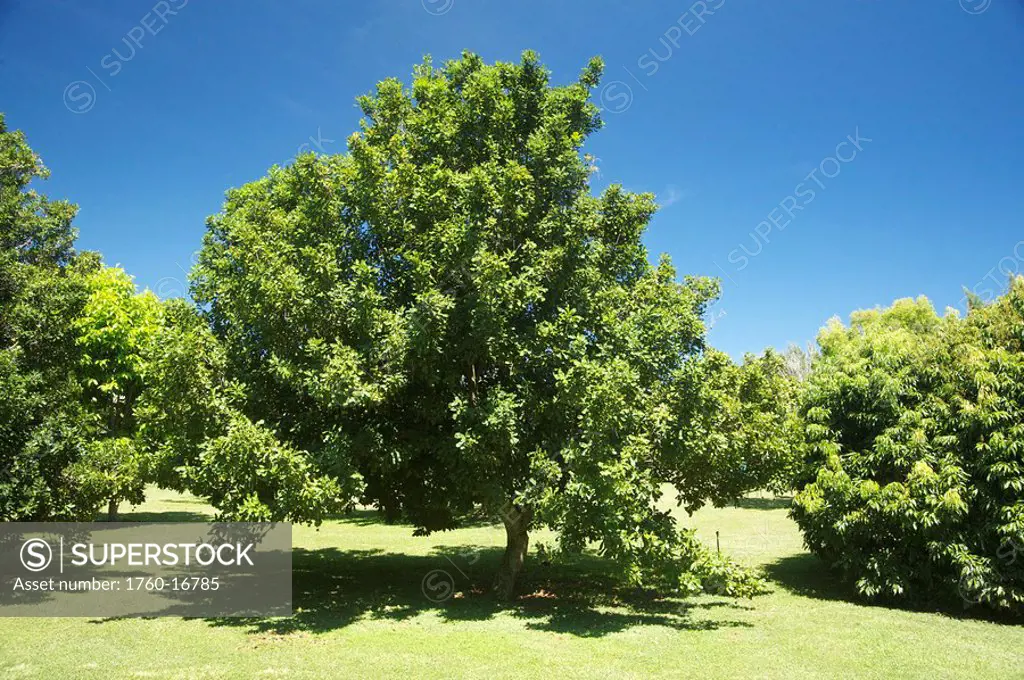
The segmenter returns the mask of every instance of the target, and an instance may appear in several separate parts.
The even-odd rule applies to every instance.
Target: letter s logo
[[[44,570],[49,566],[52,560],[52,550],[49,544],[45,540],[34,538],[26,541],[21,548],[20,557],[23,565],[28,571],[37,572]]]

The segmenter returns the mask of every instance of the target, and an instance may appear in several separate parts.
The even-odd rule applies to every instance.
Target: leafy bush
[[[996,609],[1020,609],[1024,599],[1024,289],[1024,279],[1016,279],[1005,296],[988,306],[974,305],[964,320],[952,312],[940,318],[926,299],[897,301],[890,309],[856,312],[848,328],[834,320],[819,336],[821,351],[807,384],[801,409],[805,425],[807,452],[806,484],[795,497],[793,512],[809,547],[853,581],[858,591],[869,597],[932,601],[958,597]]]

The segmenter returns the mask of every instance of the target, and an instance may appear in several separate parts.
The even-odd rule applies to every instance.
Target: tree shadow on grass
[[[742,497],[731,502],[729,506],[743,509],[762,510],[770,510],[787,509],[791,506],[792,500],[792,496],[783,496],[781,497]]]
[[[293,554],[293,616],[281,618],[209,618],[210,625],[243,627],[253,634],[285,635],[299,633],[321,633],[341,628],[366,618],[401,622],[431,611],[447,622],[484,621],[505,613],[527,621],[527,628],[595,638],[636,626],[664,626],[680,630],[706,630],[751,624],[707,615],[716,610],[743,610],[752,608],[741,601],[701,598],[688,601],[625,590],[616,585],[606,561],[586,555],[570,563],[546,565],[531,557],[518,585],[519,598],[507,603],[498,602],[490,592],[490,582],[504,552],[494,547],[462,546],[444,549],[427,556],[388,553],[378,550],[296,549]]]
[[[781,558],[765,566],[764,570],[769,579],[775,582],[791,593],[811,598],[818,599],[849,602],[863,605],[868,603],[858,597],[853,587],[843,581],[823,562],[816,556],[810,553],[798,553]]]
[[[188,511],[171,511],[149,512],[123,512],[118,515],[118,522],[127,523],[195,523],[195,522],[206,523],[212,521],[212,516],[207,514]]]
[[[376,509],[362,507],[328,515],[325,519],[337,520],[357,526],[375,526],[384,525],[409,527],[411,531],[415,526],[402,518],[388,523],[382,511]],[[478,514],[458,518],[458,528],[462,529],[489,526],[494,525],[497,521],[497,517]]]
[[[801,553],[784,557],[763,567],[767,576],[784,589],[794,594],[814,599],[844,602],[865,607],[876,607],[922,613],[938,614],[958,619],[978,620],[1011,625],[1022,625],[1024,617],[1008,613],[998,613],[956,597],[918,601],[869,599],[859,594],[851,583],[844,580],[815,554]]]

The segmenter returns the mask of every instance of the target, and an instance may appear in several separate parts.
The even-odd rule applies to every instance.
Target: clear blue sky
[[[81,243],[135,274],[138,282],[166,294],[179,291],[208,216],[219,209],[225,189],[258,178],[275,162],[284,162],[312,138],[326,152],[340,152],[359,119],[353,100],[387,75],[405,78],[426,52],[442,61],[468,48],[490,60],[514,60],[526,47],[538,51],[558,82],[568,82],[595,53],[606,59],[605,125],[586,149],[600,159],[596,186],[618,181],[630,189],[656,192],[664,205],[645,238],[653,254],[668,252],[682,272],[722,277],[724,289],[710,341],[734,355],[811,339],[829,317],[923,293],[940,307],[959,304],[963,286],[976,286],[996,267],[1024,270],[1024,245],[1013,251],[1024,235],[1024,6],[1021,0],[709,0],[705,3],[606,1],[393,0],[386,2],[210,0],[0,0],[0,105],[11,127],[22,128],[54,173],[44,190],[80,203]],[[859,131],[861,148],[838,144]]]

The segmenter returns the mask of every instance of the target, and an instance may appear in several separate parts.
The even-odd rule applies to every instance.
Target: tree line
[[[528,551],[531,529],[554,528],[561,552],[595,550],[615,563],[630,585],[676,591],[752,595],[766,588],[763,578],[701,544],[664,509],[666,494],[691,513],[706,503],[723,505],[756,488],[796,492],[792,511],[810,547],[870,597],[935,598],[956,591],[998,609],[1019,608],[1024,567],[1006,551],[1024,544],[1021,457],[1021,282],[992,305],[974,300],[966,317],[936,315],[925,299],[854,314],[848,327],[836,321],[822,331],[815,350],[749,355],[739,364],[707,344],[705,314],[720,292],[717,279],[678,275],[667,255],[654,264],[641,240],[656,200],[614,185],[594,195],[584,143],[603,123],[592,97],[604,66],[595,58],[571,84],[556,86],[533,52],[514,63],[487,64],[471,53],[436,67],[429,59],[415,69],[409,86],[391,78],[358,100],[364,117],[343,155],[306,154],[227,194],[222,210],[209,219],[187,301],[138,292],[129,274],[75,248],[74,205],[39,194],[31,184],[48,173],[21,133],[0,125],[0,426],[0,520],[88,520],[104,509],[112,520],[122,502],[139,503],[149,482],[207,497],[223,519],[314,523],[359,504],[377,507],[387,521],[408,521],[420,535],[454,528],[484,514],[501,520],[506,530],[506,552],[494,581],[498,597],[511,597]]]

